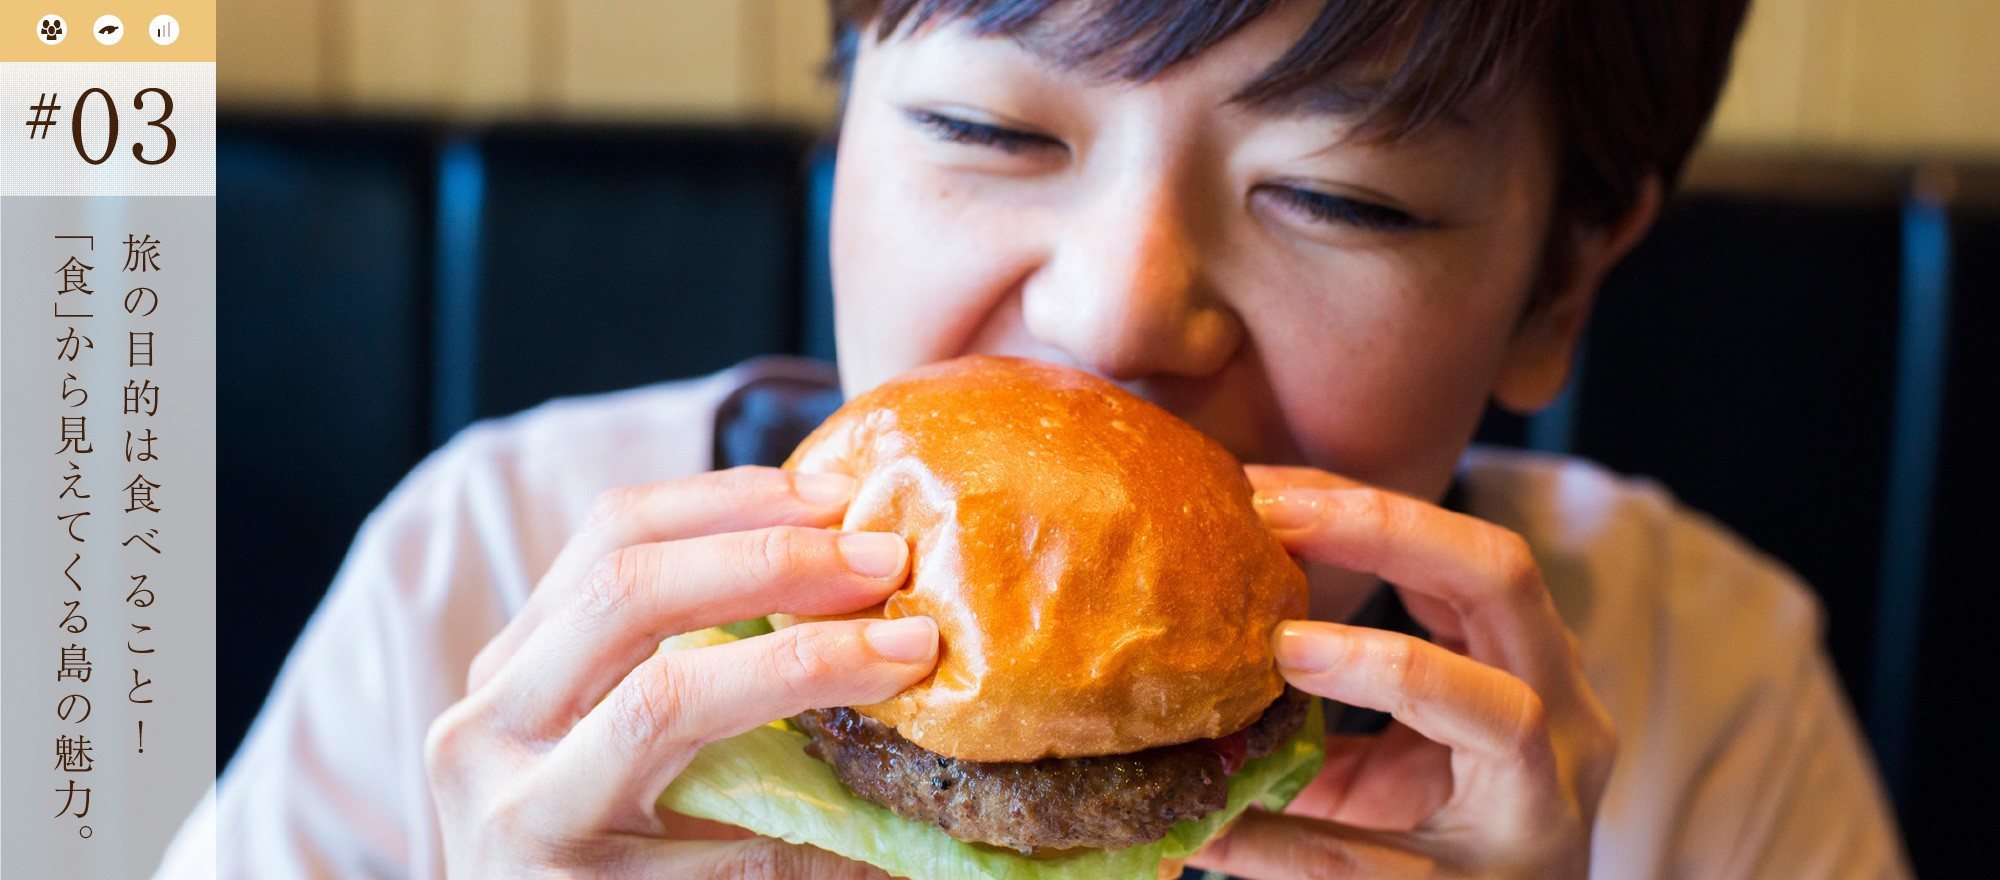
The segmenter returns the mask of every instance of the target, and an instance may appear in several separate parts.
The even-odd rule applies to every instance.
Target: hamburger
[[[784,464],[789,469],[850,474],[859,484],[841,527],[901,534],[912,544],[909,578],[886,602],[848,617],[931,616],[941,631],[937,665],[930,676],[884,703],[806,712],[786,726],[793,748],[837,782],[801,799],[856,803],[847,821],[879,823],[912,843],[889,845],[846,840],[822,804],[778,822],[759,814],[754,830],[827,848],[909,877],[1058,876],[1068,864],[1081,876],[1150,876],[1172,868],[1246,806],[1280,807],[1310,778],[1320,759],[1318,706],[1282,681],[1271,653],[1270,634],[1281,620],[1306,616],[1306,577],[1256,515],[1243,467],[1227,450],[1175,416],[1095,375],[1018,357],[971,356],[922,367],[850,400],[807,437]],[[705,772],[699,758],[674,788]],[[796,621],[774,614],[776,628]]]
[[[795,720],[812,740],[808,753],[827,761],[853,793],[958,838],[1022,851],[1123,847],[1159,840],[1174,822],[1222,809],[1230,773],[1291,737],[1303,721],[1305,699],[1286,690],[1272,659],[1269,635],[1278,622],[1306,614],[1306,578],[1255,514],[1243,467],[1225,448],[1166,411],[1095,375],[1025,359],[974,355],[920,369],[853,399],[804,440],[785,466],[853,475],[861,485],[842,528],[900,533],[913,544],[909,582],[869,616],[931,616],[939,623],[941,651],[934,675],[884,704],[808,712]]]

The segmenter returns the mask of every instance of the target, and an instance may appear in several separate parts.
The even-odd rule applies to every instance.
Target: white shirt
[[[600,490],[710,470],[716,407],[734,390],[758,376],[824,377],[824,365],[767,357],[703,378],[547,403],[516,415],[475,424],[421,462],[365,521],[329,592],[294,648],[266,704],[212,793],[185,823],[160,868],[162,878],[443,877],[445,864],[420,749],[429,721],[462,695],[469,661],[522,604]],[[1594,878],[1902,877],[1910,875],[1878,781],[1822,644],[1822,613],[1814,596],[1794,573],[1648,479],[1619,476],[1583,459],[1473,446],[1461,464],[1468,512],[1521,533],[1532,548],[1563,616],[1579,638],[1589,680],[1617,723],[1620,751],[1593,835]]]

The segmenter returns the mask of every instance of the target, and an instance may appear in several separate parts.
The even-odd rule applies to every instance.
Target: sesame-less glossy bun
[[[884,703],[857,708],[927,750],[967,761],[1015,761],[1116,754],[1230,734],[1250,725],[1281,692],[1269,639],[1279,620],[1305,616],[1305,576],[1256,516],[1246,475],[1229,451],[1168,412],[1096,376],[1034,360],[971,355],[917,369],[851,400],[808,437],[785,464],[790,469],[851,474],[861,482],[842,527],[900,533],[913,543],[910,579],[873,614],[893,617],[930,615],[940,624],[942,649],[935,675]]]

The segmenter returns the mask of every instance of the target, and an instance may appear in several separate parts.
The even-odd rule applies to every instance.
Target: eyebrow
[[[1284,118],[1305,118],[1325,116],[1347,117],[1355,115],[1374,105],[1387,90],[1386,83],[1379,80],[1346,82],[1335,80],[1321,80],[1306,84],[1261,102],[1249,102],[1233,96],[1230,103],[1239,103],[1262,115]]]
[[[1066,70],[1075,70],[1084,66],[1090,59],[1079,57],[1065,36],[1055,33],[1055,29],[1047,22],[1038,20],[1018,31],[1005,35],[1007,40],[1038,61]]]

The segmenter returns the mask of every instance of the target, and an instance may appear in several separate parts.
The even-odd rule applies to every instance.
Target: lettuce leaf
[[[812,846],[878,866],[894,875],[920,880],[1156,880],[1162,860],[1185,859],[1250,806],[1275,812],[1291,801],[1317,773],[1324,760],[1324,723],[1320,701],[1314,700],[1300,732],[1269,755],[1247,763],[1230,780],[1227,808],[1202,818],[1175,823],[1161,841],[1121,849],[1083,852],[1052,857],[1026,857],[1012,850],[958,841],[932,825],[907,820],[848,791],[827,764],[803,753],[808,738],[786,723],[767,725],[704,747],[661,796],[660,804],[676,812],[739,826],[764,835]],[[770,631],[758,621],[676,637],[663,644],[663,650],[694,648]]]

